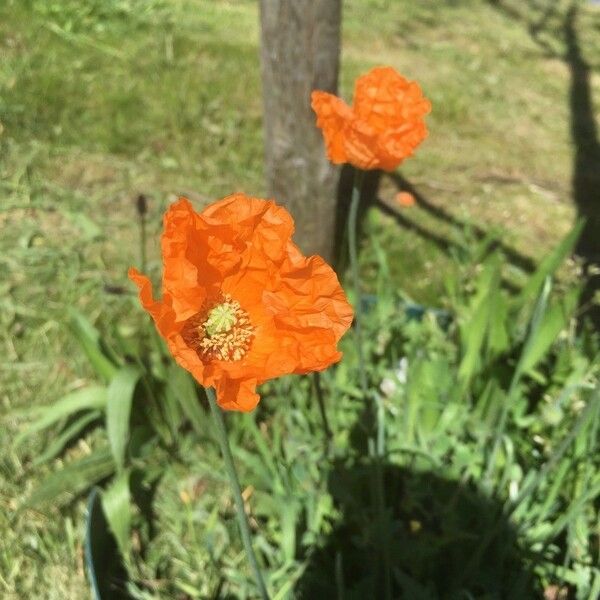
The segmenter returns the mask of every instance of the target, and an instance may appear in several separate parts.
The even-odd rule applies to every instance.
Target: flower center
[[[215,305],[206,313],[206,317],[196,326],[197,338],[196,346],[203,360],[217,359],[215,360],[233,361],[240,360],[248,351],[254,332],[254,328],[251,323],[247,312],[241,308],[240,304],[229,295],[224,295],[221,302]]]
[[[216,306],[211,310],[209,311],[207,320],[204,322],[203,326],[207,336],[212,337],[218,334],[229,332],[233,327],[237,321],[235,305],[229,302],[225,302]]]

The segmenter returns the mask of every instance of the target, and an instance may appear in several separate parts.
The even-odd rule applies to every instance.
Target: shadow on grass
[[[334,246],[335,250],[334,263],[338,274],[343,273],[348,265],[349,258],[348,254],[347,227],[348,216],[351,200],[355,169],[348,164],[344,164],[341,169],[338,181],[337,192],[335,227],[335,237]],[[362,236],[364,221],[364,216],[368,208],[376,203],[381,175],[381,171],[367,171],[364,180],[361,193],[361,199],[357,221],[358,232],[356,237],[360,240]]]
[[[421,193],[405,178],[399,173],[390,173],[389,176],[399,190],[410,192],[414,197],[418,206],[427,212],[432,216],[446,223],[458,228],[463,229],[469,228],[480,241],[489,236],[489,232],[477,225],[466,222],[456,217],[442,208],[435,205]],[[535,261],[529,257],[520,253],[500,240],[494,240],[489,249],[500,248],[508,260],[515,266],[527,273],[532,273],[536,267]],[[429,235],[436,235],[431,233],[428,232]]]
[[[383,173],[379,171],[368,171],[364,181],[358,218],[358,240],[363,237],[364,216],[369,207],[375,207],[395,219],[400,226],[415,233],[446,253],[452,249],[462,249],[459,243],[435,232],[406,217],[402,212],[394,208],[379,198],[379,187]],[[334,262],[337,273],[342,274],[348,266],[346,225],[352,191],[354,171],[350,165],[344,165],[340,173],[337,192],[335,246],[337,253]],[[416,189],[408,180],[398,173],[385,173],[391,179],[399,190],[410,192],[414,196],[418,206],[435,218],[460,229],[470,228],[477,239],[482,240],[489,236],[489,232],[479,226],[464,222],[437,206]],[[492,240],[488,249],[489,253],[499,247],[512,264],[527,273],[532,273],[536,267],[535,261],[511,248],[499,240]],[[512,293],[516,293],[520,290],[515,284],[503,277],[503,286]]]
[[[582,298],[582,305],[589,308],[590,317],[596,326],[600,330],[600,305],[591,306],[591,302],[596,292],[600,290],[600,273],[594,273],[600,266],[600,147],[590,85],[591,71],[581,53],[575,26],[578,8],[573,4],[568,11],[564,23],[564,35],[567,48],[565,59],[568,65],[571,77],[569,98],[571,114],[571,133],[575,148],[572,182],[573,196],[579,215],[587,220],[575,251],[583,260],[588,279]]]
[[[490,233],[482,227],[465,222],[437,206],[414,187],[408,180],[398,173],[385,173],[399,190],[410,192],[414,197],[418,206],[435,218],[461,230],[468,228],[478,240],[491,239],[487,249],[489,254],[499,247],[509,262],[527,274],[533,273],[536,267],[535,261],[515,250],[501,241],[490,237]],[[434,245],[444,253],[454,250],[466,250],[456,241],[432,231],[406,216],[399,210],[394,209],[391,204],[382,200],[378,193],[382,175],[381,171],[368,171],[362,191],[358,219],[358,239],[362,238],[364,218],[367,209],[374,206],[392,218],[402,227],[413,232]],[[336,222],[335,246],[338,250],[335,263],[337,273],[343,273],[348,264],[347,249],[347,234],[345,229],[352,191],[353,168],[345,164],[339,179]],[[502,284],[509,292],[516,293],[521,289],[509,280],[503,277]]]
[[[502,504],[471,485],[444,477],[425,468],[429,463],[422,463],[419,469],[415,460],[410,467],[378,462],[367,457],[368,432],[373,430],[374,416],[370,409],[364,409],[349,435],[354,456],[336,460],[328,475],[328,489],[339,512],[339,518],[325,542],[312,551],[305,573],[296,588],[296,597],[307,600],[316,598],[373,599],[385,598],[383,571],[384,555],[382,549],[387,543],[391,578],[391,597],[413,600],[464,599],[521,599],[543,597],[535,586],[532,567],[535,563],[535,556],[522,550],[517,543],[518,531],[503,515]],[[377,511],[377,474],[381,469],[386,511]],[[481,547],[486,534],[495,529],[496,534],[487,546]]]
[[[466,566],[477,553],[483,534],[494,526],[500,517],[500,505],[473,488],[428,472],[417,472],[389,464],[384,465],[384,476],[387,511],[382,518],[373,512],[375,481],[375,466],[371,464],[349,466],[341,462],[332,469],[327,485],[342,516],[325,543],[311,555],[308,567],[297,588],[297,597],[307,599],[321,598],[372,599],[385,597],[382,578],[382,540],[387,539],[392,575],[392,597],[416,600],[451,598],[527,598],[542,597],[538,590],[534,590],[527,559],[518,548],[515,531],[508,522],[502,522],[500,530],[494,541],[480,557],[476,568],[466,573]]]
[[[596,328],[600,330],[600,306],[591,302],[600,288],[600,172],[600,143],[591,92],[591,69],[582,54],[577,32],[576,21],[580,4],[576,1],[572,2],[564,15],[562,23],[562,34],[565,45],[565,51],[562,55],[552,48],[541,36],[547,27],[550,19],[557,16],[559,3],[548,0],[539,19],[528,24],[528,30],[532,38],[547,55],[563,61],[570,72],[569,95],[570,123],[571,136],[575,149],[573,160],[572,185],[572,195],[579,217],[586,218],[586,224],[577,244],[576,253],[583,261],[586,278],[586,283],[581,301],[581,307],[589,316]],[[515,20],[528,22],[527,14],[521,10],[517,10],[501,0],[488,0],[489,4]],[[525,11],[535,9],[535,4],[530,1],[524,4]]]

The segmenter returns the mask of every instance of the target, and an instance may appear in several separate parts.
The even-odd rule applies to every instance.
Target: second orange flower
[[[348,106],[341,98],[319,90],[312,93],[312,106],[317,116],[317,125],[322,129],[329,159],[336,164],[349,163],[362,170],[379,169],[392,171],[406,158],[412,155],[413,151],[428,135],[423,116],[431,111],[431,103],[424,96],[418,83],[406,79],[390,67],[376,67],[356,80],[353,107]]]

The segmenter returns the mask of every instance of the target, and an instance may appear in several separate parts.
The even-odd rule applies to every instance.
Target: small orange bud
[[[396,194],[395,200],[398,205],[402,207],[411,207],[415,205],[416,201],[414,195],[409,192],[401,191]]]

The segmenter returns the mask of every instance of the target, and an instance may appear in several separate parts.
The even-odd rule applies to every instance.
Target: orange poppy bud
[[[414,195],[409,192],[401,191],[396,194],[395,200],[398,205],[402,207],[411,207],[415,205],[416,201]]]
[[[269,379],[288,374],[323,370],[342,357],[336,344],[351,325],[353,312],[333,270],[319,256],[305,257],[291,240],[294,224],[289,212],[272,202],[237,193],[208,206],[202,213],[196,213],[187,199],[182,198],[170,206],[165,215],[162,242],[163,273],[162,282],[162,300],[154,300],[150,280],[132,267],[128,276],[138,287],[141,304],[151,316],[177,362],[191,373],[202,386],[215,387],[219,405],[226,410],[251,411],[260,400],[255,387]]]
[[[311,97],[313,109],[317,116],[317,126],[322,129],[329,159],[336,164],[349,163],[362,170],[379,169],[392,171],[406,158],[411,156],[416,147],[427,137],[424,116],[431,111],[431,104],[423,95],[418,83],[406,79],[390,67],[376,67],[356,80],[354,102],[352,108],[335,95],[320,91],[313,91]]]

